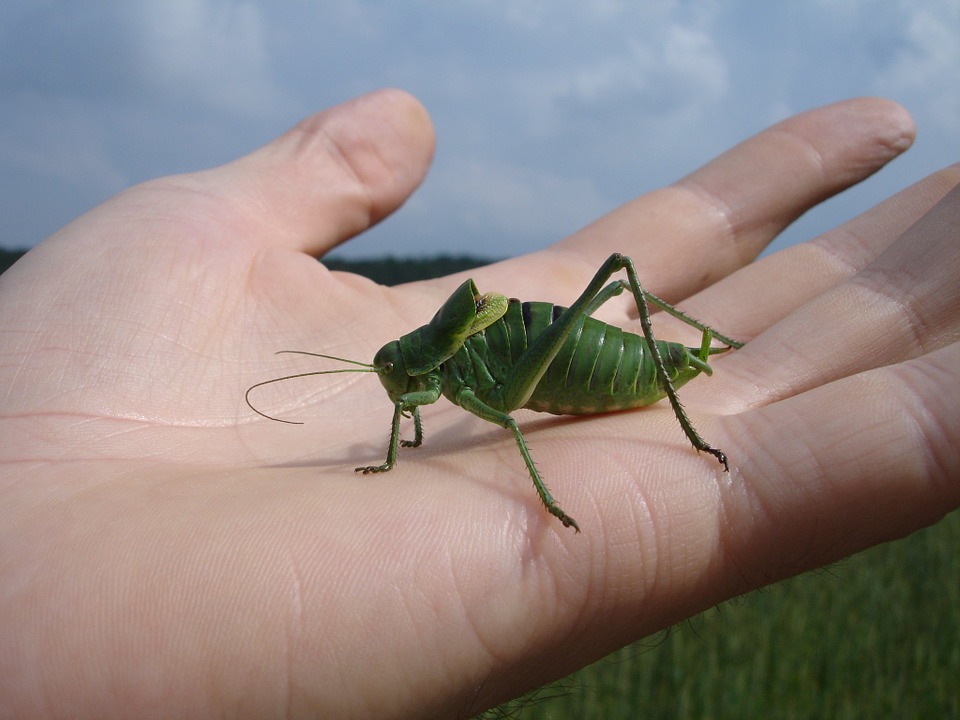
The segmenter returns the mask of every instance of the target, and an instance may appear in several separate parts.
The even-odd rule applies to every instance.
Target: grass
[[[960,513],[955,512],[937,525],[906,538],[871,549],[826,570],[791,579],[717,607],[660,636],[631,645],[553,685],[483,714],[482,718],[505,717],[536,720],[644,718],[844,718],[960,718]]]

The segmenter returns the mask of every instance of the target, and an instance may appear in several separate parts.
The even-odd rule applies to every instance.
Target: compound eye
[[[391,362],[385,362],[381,369],[384,374],[388,374],[392,373],[395,365]]]

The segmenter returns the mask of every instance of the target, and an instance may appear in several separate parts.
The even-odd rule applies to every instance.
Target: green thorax
[[[436,313],[429,323],[383,346],[376,355],[373,363],[384,386],[392,400],[396,401],[401,395],[423,389],[428,375],[438,370],[441,365],[463,347],[465,340],[498,320],[507,311],[508,298],[496,293],[480,294],[472,280],[468,279],[460,285]]]

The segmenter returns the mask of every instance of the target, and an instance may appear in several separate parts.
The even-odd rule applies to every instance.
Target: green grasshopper
[[[559,507],[538,472],[519,427],[510,413],[520,407],[555,414],[589,415],[646,406],[667,397],[685,435],[696,449],[715,456],[728,472],[727,455],[706,442],[693,427],[675,391],[701,373],[712,374],[708,356],[744,346],[697,321],[642,288],[631,258],[614,253],[600,268],[588,286],[569,308],[542,302],[522,302],[494,292],[480,295],[473,280],[466,280],[452,294],[429,323],[381,347],[371,364],[311,352],[285,351],[346,362],[363,368],[300,373],[257,383],[247,390],[245,400],[256,413],[273,420],[280,420],[257,410],[250,402],[250,392],[263,385],[299,377],[342,372],[376,372],[395,408],[386,460],[382,465],[355,468],[358,473],[386,472],[396,465],[398,447],[419,447],[424,439],[419,409],[444,396],[457,405],[483,419],[512,431],[539,497],[548,512],[579,533],[578,523]],[[628,288],[633,294],[639,314],[642,337],[590,317],[599,307]],[[648,302],[703,332],[699,348],[654,339]],[[413,416],[415,436],[412,441],[400,440],[400,418]],[[627,279],[605,283],[619,270],[626,270]],[[712,348],[713,337],[727,347]]]

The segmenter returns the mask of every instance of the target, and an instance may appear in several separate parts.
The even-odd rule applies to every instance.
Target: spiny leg
[[[399,437],[400,433],[400,422],[403,415],[403,405],[397,402],[394,407],[394,413],[391,428],[391,434],[388,448],[387,457],[384,463],[378,466],[368,466],[355,468],[355,472],[360,472],[364,474],[384,472],[391,470],[396,465],[397,455],[397,450],[400,443]]]
[[[677,419],[686,436],[697,450],[711,454],[723,465],[726,472],[730,471],[725,453],[706,442],[694,428],[683,407],[666,369],[653,332],[647,300],[648,295],[641,286],[633,261],[625,256],[616,254],[607,261],[612,262],[616,257],[618,266],[626,270],[633,295],[635,299],[640,317],[640,324],[658,372],[663,382],[665,392]],[[690,320],[703,330],[705,339],[708,332],[713,333],[710,329],[685,316],[681,319]]]
[[[596,295],[586,306],[583,311],[585,315],[590,316],[605,303],[612,298],[620,295],[625,289],[629,289],[629,284],[621,280],[616,280],[603,287]]]
[[[657,371],[663,382],[665,392],[684,433],[696,449],[714,455],[728,471],[727,458],[723,452],[711,446],[697,433],[681,404],[671,381],[654,335],[650,318],[648,299],[672,315],[736,347],[743,344],[721,335],[644,290],[641,285],[633,262],[629,257],[614,252],[600,267],[588,285],[572,305],[528,347],[515,364],[511,376],[505,387],[504,404],[507,410],[523,406],[571,330],[587,312],[592,312],[609,299],[621,293],[623,285],[622,279],[606,285],[612,275],[619,270],[626,270],[629,285],[639,312],[641,327]]]
[[[423,434],[419,411],[419,406],[435,403],[441,394],[440,377],[436,377],[423,389],[405,393],[394,400],[394,413],[391,428],[391,432],[386,461],[381,466],[371,466],[355,468],[355,472],[370,473],[387,472],[396,465],[398,447],[418,447],[422,444]],[[402,417],[409,417],[408,412],[412,412],[415,426],[415,437],[413,441],[400,441],[400,425]]]
[[[400,439],[400,446],[414,448],[422,446],[423,436],[422,425],[419,412],[419,407],[415,407],[412,412],[415,430],[415,437],[412,441]]]
[[[578,534],[580,530],[575,520],[561,509],[543,481],[535,465],[524,438],[515,420],[509,414],[496,410],[477,398],[472,389],[461,385],[455,396],[456,404],[483,419],[501,426],[512,431],[535,488],[546,510],[552,515],[558,518],[565,527],[573,527]]]
[[[733,339],[720,333],[711,327],[693,318],[682,311],[651,293],[643,289],[643,296],[650,302],[674,317],[695,328],[700,330],[705,333],[710,333],[710,335],[731,348],[736,349],[742,348],[745,343]]]
[[[729,350],[742,348],[745,343],[731,338],[717,331],[713,328],[697,320],[674,306],[648,291],[642,290],[643,296],[648,302],[653,304],[672,316],[714,338],[715,338],[729,347],[711,350],[710,354],[715,354]],[[622,280],[615,280],[603,288],[584,309],[585,315],[592,316],[595,311],[610,299],[620,295],[625,289],[631,289],[630,282]]]
[[[692,357],[693,363],[705,374],[712,375],[712,369],[708,363],[709,355],[724,353],[736,348],[742,347],[744,344],[721,335],[718,337],[727,347],[712,348],[712,338],[718,335],[712,328],[692,318],[673,306],[661,300],[647,291],[643,291],[643,296],[671,315],[702,331],[702,336],[700,348]],[[625,290],[631,290],[630,282],[622,280],[615,280],[604,287],[584,309],[584,314],[590,316],[611,298],[618,296]]]
[[[507,416],[509,421],[506,426],[514,433],[515,439],[541,501],[549,513],[558,518],[564,527],[572,527],[577,533],[581,532],[577,522],[560,508],[545,484],[536,468],[524,438],[515,421],[512,417]]]

